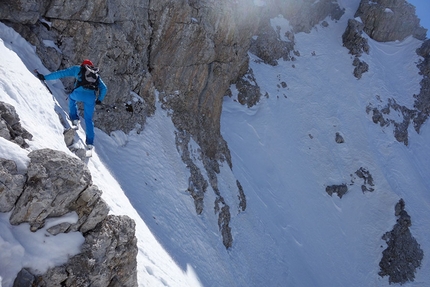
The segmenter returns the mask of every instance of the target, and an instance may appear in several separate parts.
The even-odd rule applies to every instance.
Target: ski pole
[[[43,83],[50,93],[53,94],[51,90],[47,84],[44,78],[44,75],[39,73],[37,69],[34,70],[34,71],[39,80]]]

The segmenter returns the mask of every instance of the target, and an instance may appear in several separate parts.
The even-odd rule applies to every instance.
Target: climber
[[[77,102],[83,102],[84,106],[84,117],[86,128],[86,141],[87,149],[91,150],[93,148],[94,140],[94,124],[92,119],[95,107],[96,104],[100,105],[107,92],[107,88],[98,73],[98,68],[95,68],[91,60],[85,59],[79,67],[78,65],[46,75],[46,76],[37,72],[37,77],[41,80],[53,80],[68,77],[74,77],[76,80],[74,89],[69,96],[69,117],[74,127],[77,128],[79,121]]]

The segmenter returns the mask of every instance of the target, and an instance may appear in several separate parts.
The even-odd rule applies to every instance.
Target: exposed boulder
[[[136,258],[138,250],[137,247],[137,240],[135,236],[135,224],[133,220],[126,216],[114,216],[110,215],[93,229],[86,234],[81,253],[72,257],[67,263],[50,269],[45,274],[33,274],[32,270],[23,268],[18,274],[13,286],[26,287],[36,286],[43,287],[65,286],[69,287],[82,286],[93,286],[97,287],[114,286],[134,287],[137,286],[137,265]]]
[[[23,148],[29,147],[25,140],[31,140],[33,136],[26,130],[21,126],[20,122],[20,118],[15,109],[12,105],[5,103],[0,101],[0,136],[4,138],[17,144]]]
[[[326,187],[326,192],[331,196],[335,193],[341,198],[348,192],[348,188],[346,184],[343,184],[339,185],[331,185]]]
[[[7,159],[0,158],[0,212],[8,212],[12,210],[15,205],[16,201],[23,191],[24,185],[26,181],[26,176],[18,173],[17,170],[17,166],[15,162]]]
[[[408,36],[412,36],[423,41],[426,37],[426,32],[427,30],[420,26],[420,22],[415,13],[415,7],[404,0],[376,0],[370,1],[366,0],[362,0],[354,17],[359,17],[362,19],[364,26],[364,31],[373,39],[380,42],[386,42],[390,41],[403,40]]]
[[[356,56],[360,57],[364,51],[368,55],[370,50],[367,39],[362,36],[363,32],[364,24],[354,19],[349,19],[347,27],[345,31],[342,36],[343,46],[347,48],[350,52],[349,53]]]
[[[339,144],[344,143],[345,141],[342,135],[338,132],[336,132],[335,138],[335,142]]]
[[[355,66],[353,73],[356,78],[359,79],[361,78],[363,73],[367,72],[369,68],[369,66],[366,62],[361,60],[357,57],[355,57],[353,63],[354,68]]]
[[[12,212],[10,219],[10,223],[15,225],[25,222],[29,223],[33,232],[45,225],[45,219],[51,217],[58,217],[74,211],[78,213],[79,219],[77,223],[66,227],[61,227],[67,230],[78,230],[85,232],[92,228],[106,217],[108,212],[108,208],[106,204],[100,197],[101,193],[96,186],[92,185],[90,172],[84,163],[76,158],[69,156],[65,153],[49,149],[43,149],[30,152],[29,156],[30,160],[27,173],[28,178],[23,191],[17,202],[15,207]]]
[[[395,206],[395,216],[397,216],[397,222],[394,226],[392,231],[385,233],[382,238],[388,244],[387,248],[383,251],[382,258],[379,264],[380,268],[380,272],[378,273],[381,277],[388,276],[390,284],[393,283],[398,283],[403,284],[409,281],[414,282],[416,269],[420,267],[424,255],[420,245],[412,235],[409,228],[412,224],[411,218],[405,210],[405,203],[402,198]]]
[[[74,256],[64,265],[52,268],[42,275],[36,276],[37,286],[43,287],[54,286],[96,286],[94,287],[117,286],[132,287],[137,286],[137,263],[136,258],[138,250],[137,247],[137,240],[135,236],[135,224],[133,220],[126,216],[114,216],[110,215],[93,229],[85,234],[85,241],[82,247],[82,252]]]
[[[363,183],[361,186],[363,193],[368,191],[369,192],[373,192],[374,190],[373,185],[374,187],[374,183],[373,178],[369,171],[366,169],[362,167],[360,167],[355,173],[359,178],[363,179]]]
[[[364,25],[360,22],[354,19],[350,19],[348,22],[348,26],[342,36],[343,44],[348,50],[349,48],[349,53],[355,56],[353,62],[354,70],[353,74],[357,79],[361,78],[363,73],[367,72],[369,67],[367,63],[359,59],[363,52],[369,54],[370,49],[366,38],[362,36],[363,32]]]
[[[376,189],[372,188],[374,187],[374,181],[372,176],[370,172],[365,168],[364,167],[360,167],[354,174],[350,174],[351,178],[351,179],[350,183],[343,183],[338,185],[334,185],[326,186],[326,191],[331,197],[333,194],[337,194],[341,199],[348,191],[348,186],[351,186],[356,185],[356,180],[357,180],[356,176],[359,178],[363,180],[363,184],[360,186],[363,193],[368,192],[372,192]]]
[[[238,91],[238,100],[240,104],[245,105],[249,108],[257,104],[261,97],[261,93],[260,88],[255,80],[254,75],[251,68],[247,73],[247,74],[236,82],[236,87]]]
[[[81,253],[70,258],[66,264],[49,269],[45,274],[39,274],[29,268],[24,268],[18,274],[13,286],[27,287],[34,286],[46,287],[51,286],[137,286],[137,240],[135,236],[135,222],[127,216],[108,216],[108,207],[101,197],[101,192],[91,181],[91,176],[87,167],[78,159],[58,151],[47,149],[32,151],[29,155],[30,161],[26,176],[17,174],[16,165],[13,161],[0,159],[0,179],[4,186],[0,188],[0,212],[6,212],[13,208],[10,218],[11,224],[19,224],[23,222],[29,222],[31,231],[35,231],[43,226],[47,218],[60,217],[70,212],[74,212],[79,216],[76,223],[63,222],[46,230],[52,235],[76,231],[82,232],[85,238]]]

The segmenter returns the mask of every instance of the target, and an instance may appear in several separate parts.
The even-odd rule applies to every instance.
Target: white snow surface
[[[157,100],[156,114],[148,120],[142,133],[117,131],[108,135],[97,129],[93,157],[86,162],[92,174],[93,181],[103,192],[102,198],[109,204],[111,214],[128,215],[136,221],[136,235],[138,239],[138,286],[389,286],[388,277],[379,277],[379,262],[387,243],[380,238],[395,225],[394,206],[402,197],[412,221],[411,231],[424,252],[424,259],[414,281],[402,286],[429,286],[430,222],[430,129],[428,121],[423,125],[419,135],[410,126],[408,147],[396,141],[391,126],[382,128],[372,122],[371,115],[366,113],[366,105],[384,106],[391,97],[399,103],[413,109],[413,94],[419,94],[421,77],[416,64],[420,59],[414,51],[423,43],[410,37],[401,42],[378,43],[368,38],[371,54],[361,56],[369,65],[369,71],[358,81],[353,75],[352,57],[342,45],[342,36],[349,18],[353,18],[359,0],[338,0],[339,4],[346,9],[344,16],[336,23],[328,19],[329,27],[316,26],[310,34],[300,33],[295,35],[296,49],[301,52],[294,62],[280,60],[277,66],[266,65],[250,53],[251,67],[264,95],[256,106],[248,108],[237,103],[237,90],[232,86],[233,96],[224,98],[220,130],[232,154],[233,170],[223,161],[218,176],[218,188],[230,208],[233,245],[228,251],[223,245],[214,208],[215,192],[209,187],[205,195],[205,208],[201,216],[196,214],[193,200],[187,191],[189,172],[175,144],[175,129],[167,111],[163,110]],[[60,81],[49,82],[54,98],[33,74],[34,69],[48,73],[35,53],[34,48],[8,27],[0,23],[0,100],[14,105],[23,125],[34,137],[27,151],[0,137],[0,156],[17,162],[20,171],[25,172],[31,149],[52,148],[73,155],[64,144],[61,125],[57,113],[64,117],[67,113],[65,95]],[[44,229],[32,234],[26,224],[11,226],[8,221],[9,214],[0,214],[0,286],[9,287],[22,266],[41,272],[51,266],[62,263],[79,250],[84,238],[78,233],[45,237]],[[363,193],[361,189],[362,180],[353,175],[360,167],[367,168],[373,177],[376,191]],[[325,190],[327,185],[348,183],[348,193],[341,198],[328,195]],[[246,195],[247,209],[239,212],[236,179],[240,181]],[[198,144],[192,141],[189,146],[194,162],[205,174]],[[285,31],[291,30],[287,21],[280,16],[271,21]],[[337,132],[344,137],[345,143],[337,144],[334,137]],[[76,218],[71,214],[55,220],[69,221]],[[85,139],[83,126],[79,131],[80,138]]]

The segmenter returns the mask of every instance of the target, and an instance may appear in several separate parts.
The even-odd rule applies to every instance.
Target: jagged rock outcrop
[[[11,105],[0,101],[0,137],[2,137],[17,144],[23,148],[29,147],[25,140],[31,140],[33,136],[25,129],[21,125],[19,116],[16,112],[15,108]]]
[[[362,167],[360,167],[355,173],[350,175],[351,179],[350,183],[345,183],[326,186],[326,192],[331,196],[333,196],[333,194],[337,194],[341,199],[348,191],[348,186],[352,186],[356,184],[357,177],[363,180],[363,184],[360,185],[361,189],[363,193],[368,192],[372,192],[376,189],[372,188],[374,187],[374,182],[373,178],[371,174],[366,168]]]
[[[370,50],[367,39],[362,36],[363,32],[364,25],[358,21],[354,19],[349,19],[347,28],[342,36],[343,44],[350,51],[349,53],[355,56],[353,61],[353,65],[355,68],[353,72],[355,77],[359,80],[361,78],[363,73],[367,72],[369,67],[367,63],[359,58],[363,52],[369,55],[369,50]]]
[[[373,185],[374,187],[374,183],[373,178],[369,171],[366,169],[362,167],[360,167],[355,173],[359,178],[363,179],[363,183],[361,186],[363,193],[366,192],[373,192],[374,190]]]
[[[29,268],[24,268],[18,273],[13,286],[27,287],[38,286],[137,286],[137,240],[135,236],[135,222],[127,216],[108,216],[109,208],[101,197],[101,191],[92,183],[90,171],[83,162],[62,152],[49,149],[42,149],[29,152],[30,163],[25,174],[18,173],[16,163],[11,160],[0,158],[0,212],[8,212],[12,210],[9,220],[11,224],[17,225],[24,222],[29,222],[31,232],[43,227],[47,218],[59,217],[74,211],[78,216],[78,220],[74,223],[64,222],[48,228],[47,232],[54,236],[58,234],[76,231],[82,232],[85,238],[81,253],[71,258],[66,264],[49,269],[45,274],[37,274]],[[13,127],[21,129],[19,118],[16,113],[13,106],[0,103],[1,117],[9,123],[13,122]]]
[[[366,0],[362,0],[354,17],[359,17],[362,19],[364,26],[364,31],[373,39],[380,42],[385,42],[398,40],[402,40],[411,35],[418,39],[423,40],[426,38],[426,29],[425,29],[419,25],[419,20],[415,13],[415,7],[407,2],[406,0],[376,0],[370,1]]]
[[[100,198],[101,192],[96,186],[92,185],[91,179],[91,175],[88,169],[80,160],[66,155],[65,153],[49,149],[43,149],[30,152],[29,156],[30,160],[27,173],[28,178],[23,191],[15,205],[10,218],[10,223],[16,225],[25,222],[29,223],[32,231],[36,231],[44,226],[46,218],[53,217],[58,217],[74,211],[78,213],[79,219],[77,223],[63,228],[67,231],[73,231],[77,230],[85,232],[95,227],[95,225],[104,219],[108,213],[108,208],[105,202]]]
[[[135,224],[133,220],[126,216],[109,216],[85,235],[85,241],[82,247],[82,252],[74,256],[64,265],[52,268],[42,275],[35,275],[33,283],[37,284],[36,286],[44,287],[65,286],[69,287],[76,286],[96,286],[100,287],[113,286],[133,287],[137,285],[136,257],[138,252],[135,234]],[[18,275],[17,280],[21,280]]]
[[[60,233],[79,231],[83,233],[85,238],[81,253],[71,258],[66,264],[49,269],[45,274],[38,274],[28,268],[20,270],[13,286],[137,286],[136,262],[137,250],[137,240],[135,236],[135,222],[126,216],[108,216],[108,207],[101,197],[101,192],[91,181],[91,174],[83,162],[62,152],[48,149],[44,149],[29,152],[30,163],[26,175],[17,174],[16,165],[13,161],[0,159],[0,178],[4,186],[0,190],[0,202],[1,212],[9,211],[13,208],[10,218],[11,224],[19,224],[23,222],[29,222],[31,231],[35,231],[43,226],[47,218],[58,217],[74,211],[79,217],[76,223],[65,222],[51,227],[46,230],[54,236]]]
[[[383,235],[382,239],[385,240],[388,246],[383,252],[382,258],[379,264],[380,268],[380,272],[378,273],[381,277],[388,276],[390,284],[393,283],[398,283],[402,284],[410,281],[414,281],[416,269],[420,267],[424,254],[419,244],[412,235],[409,228],[412,224],[411,218],[405,210],[405,203],[402,198],[395,206],[395,216],[397,216],[397,222],[394,226],[392,231],[388,232]]]
[[[357,57],[355,57],[352,64],[355,67],[353,73],[356,78],[359,79],[361,78],[363,73],[367,72],[369,70],[369,66],[366,62],[361,60]]]
[[[348,191],[348,186],[345,184],[342,184],[338,185],[331,185],[326,187],[326,191],[331,197],[335,192],[341,199]]]
[[[12,210],[18,198],[21,194],[23,190],[26,180],[26,176],[18,173],[16,163],[13,161],[1,158],[0,159],[0,212],[8,212]]]
[[[238,93],[237,97],[240,104],[245,105],[250,108],[258,103],[261,97],[261,93],[260,88],[255,80],[252,69],[250,69],[243,77],[237,80],[236,86]]]
[[[415,130],[419,133],[421,128],[421,127],[428,118],[430,114],[430,39],[427,39],[422,45],[418,50],[417,48],[417,54],[423,58],[420,61],[417,66],[420,71],[420,73],[423,77],[420,83],[421,87],[419,95],[414,95],[415,100],[414,107],[417,111],[416,117],[413,120]]]
[[[364,53],[369,54],[369,50],[370,50],[367,39],[362,36],[363,32],[364,24],[354,19],[349,19],[347,27],[345,31],[342,36],[343,46],[347,48],[350,52],[349,53],[355,56],[360,57],[364,51]]]

